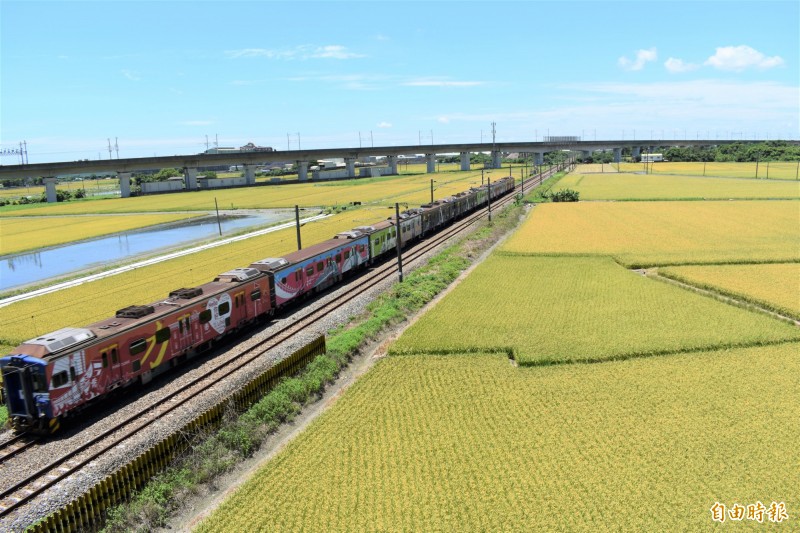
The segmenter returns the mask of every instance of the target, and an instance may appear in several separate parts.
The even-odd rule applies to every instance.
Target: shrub
[[[575,202],[579,201],[579,192],[571,189],[565,189],[552,193],[551,192],[549,196],[552,202]]]

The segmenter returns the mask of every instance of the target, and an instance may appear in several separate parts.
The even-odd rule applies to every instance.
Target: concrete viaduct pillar
[[[391,156],[387,156],[387,161],[390,175],[397,175],[398,173],[397,162],[397,156],[395,155],[389,155]]]
[[[591,161],[593,152],[589,150],[583,150],[582,153],[582,159],[585,161]]]
[[[186,167],[188,168],[184,168],[184,182],[186,190],[197,190],[197,168],[190,168]]]
[[[636,161],[640,160],[641,153],[641,147],[633,147],[631,150],[632,154],[631,152],[632,158]]]
[[[308,173],[309,161],[297,161],[298,177],[299,181],[306,181],[308,178]]]
[[[469,171],[470,169],[470,153],[468,152],[461,152],[460,155],[460,162],[461,164],[460,169],[463,171]]]
[[[56,177],[45,177],[43,180],[45,185],[46,193],[46,198],[48,203],[53,203],[57,202],[56,184],[57,180]]]
[[[501,153],[498,151],[493,151],[491,154],[491,165],[493,169],[500,169],[502,164],[501,159]]]
[[[126,198],[130,197],[131,190],[130,189],[130,185],[131,173],[127,172],[118,172],[117,176],[119,181],[121,194],[121,198]]]
[[[255,185],[255,166],[251,164],[243,164],[243,168],[245,180],[247,185]]]
[[[539,166],[543,165],[544,163],[543,159],[544,153],[545,152],[534,152],[534,165]]]
[[[436,172],[436,158],[434,153],[429,153],[431,154],[426,154],[427,166],[427,173],[432,173]]]
[[[355,158],[350,157],[348,158],[344,158],[345,160],[347,175],[350,178],[354,178],[356,177],[355,168]]]
[[[621,162],[621,155],[622,149],[620,148],[614,148],[613,153],[614,162],[619,163]]]

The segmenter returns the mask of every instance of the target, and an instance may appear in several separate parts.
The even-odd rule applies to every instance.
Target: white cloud
[[[767,57],[760,52],[746,45],[735,46],[717,47],[714,55],[710,57],[704,64],[721,70],[742,71],[751,67],[756,68],[765,69],[783,65],[784,61],[780,56]]]
[[[664,64],[665,68],[671,73],[680,73],[692,71],[698,69],[699,65],[691,63],[687,63],[680,59],[670,57]]]
[[[437,117],[437,122],[444,124],[448,124],[450,121],[450,117],[446,116],[439,116],[441,117]]]
[[[308,56],[314,58],[323,58],[346,59],[364,57],[363,55],[357,54],[352,52],[348,52],[344,46],[338,45],[330,45],[317,48]]]
[[[294,47],[281,49],[249,48],[226,51],[225,54],[231,58],[261,57],[269,59],[287,60],[300,59],[298,60],[317,59],[347,59],[365,57],[364,55],[348,51],[346,47],[339,45],[326,45],[322,46],[306,45],[299,45]]]
[[[388,122],[384,121],[377,123],[377,127],[382,128],[391,128],[392,126],[392,124]]]
[[[122,69],[121,72],[123,76],[132,81],[138,81],[141,79],[137,72],[126,69]]]
[[[486,82],[478,81],[458,81],[434,79],[418,79],[416,80],[411,80],[403,83],[404,86],[425,87],[470,87],[484,85]]]
[[[646,63],[657,59],[657,51],[655,47],[648,49],[641,49],[636,52],[636,59],[631,60],[624,56],[618,59],[618,65],[625,70],[636,71],[643,69]]]

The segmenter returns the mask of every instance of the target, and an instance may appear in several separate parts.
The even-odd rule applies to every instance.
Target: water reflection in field
[[[220,217],[219,224],[215,216],[164,227],[134,231],[34,252],[16,255],[0,260],[0,291],[46,280],[86,269],[168,249],[219,236],[220,225],[223,237],[246,229],[272,224],[291,217],[292,213],[285,211],[275,211],[256,215]]]

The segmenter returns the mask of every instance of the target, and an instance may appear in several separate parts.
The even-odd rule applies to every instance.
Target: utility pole
[[[297,133],[298,151],[302,150],[301,149],[300,138],[300,134],[298,131]]]
[[[430,181],[430,190],[431,199],[430,201],[432,205],[434,201],[434,181],[432,178]]]
[[[119,138],[115,137],[115,148],[117,159],[119,159],[119,154],[118,139]]]
[[[291,134],[287,133],[287,151],[290,151],[290,135]]]
[[[491,206],[491,186],[489,177],[487,177],[487,194],[488,216],[488,220],[490,223],[492,219]]]
[[[395,225],[397,234],[396,239],[396,245],[398,265],[399,275],[399,282],[403,283],[403,270],[402,266],[401,241],[400,215],[399,210],[399,203],[396,202],[395,206],[396,208],[396,225]]]
[[[107,138],[108,144],[109,159],[112,159],[112,149],[110,141],[110,138]]]
[[[298,250],[302,250],[301,239],[300,223],[299,210],[299,206],[295,204],[296,226],[297,244]]]

